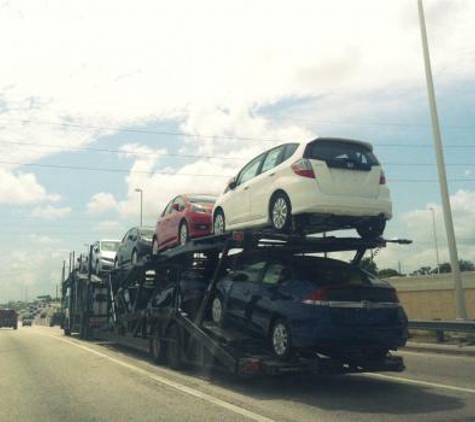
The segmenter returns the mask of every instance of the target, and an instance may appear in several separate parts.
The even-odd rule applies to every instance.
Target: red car
[[[158,220],[153,237],[153,243],[152,254],[157,255],[159,251],[178,245],[184,244],[191,238],[210,235],[212,231],[212,210],[217,197],[210,195],[179,195],[168,203]]]

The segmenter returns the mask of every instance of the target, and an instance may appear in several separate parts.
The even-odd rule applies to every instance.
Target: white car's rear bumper
[[[290,183],[284,188],[289,196],[291,202],[293,215],[308,213],[328,214],[337,216],[360,217],[367,217],[383,215],[387,221],[392,218],[392,204],[389,191],[385,186],[380,186],[378,197],[368,198],[357,196],[353,197],[348,195],[330,195],[321,193],[315,184],[315,180],[309,179],[308,181],[299,179],[296,183]]]

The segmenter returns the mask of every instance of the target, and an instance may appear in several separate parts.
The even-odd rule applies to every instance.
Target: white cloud
[[[56,207],[50,205],[34,208],[31,214],[33,217],[37,217],[47,219],[53,220],[62,218],[68,215],[71,211],[71,207]]]
[[[35,175],[31,174],[19,173],[15,174],[0,167],[0,204],[19,205],[31,204],[45,200],[47,196],[45,189],[37,181]]]
[[[94,195],[91,199],[87,205],[88,212],[94,214],[98,214],[106,212],[115,209],[117,205],[117,203],[113,195],[109,193],[100,192]]]
[[[440,204],[427,204],[426,209],[419,209],[403,214],[402,218],[406,231],[414,243],[409,246],[392,245],[380,251],[376,260],[380,268],[389,267],[396,269],[398,261],[402,263],[406,271],[411,271],[420,267],[428,265],[434,267],[436,266],[436,256],[431,208],[434,208],[440,262],[448,262],[449,258],[443,214]],[[475,219],[475,191],[461,190],[450,196],[451,205],[456,237],[459,259],[467,259],[475,262],[475,227],[472,223]]]
[[[56,245],[62,242],[59,239],[44,235],[36,235],[34,234],[30,236],[30,238],[31,242],[35,244],[42,245]]]
[[[262,1],[221,2],[217,0],[168,2],[144,1],[139,9],[127,3],[84,1],[77,3],[57,0],[44,4],[10,2],[2,7],[0,26],[9,36],[0,39],[3,60],[11,65],[2,70],[0,89],[0,134],[3,141],[25,143],[14,147],[0,143],[1,159],[13,162],[32,161],[73,146],[84,146],[117,127],[144,124],[153,120],[181,119],[184,129],[223,135],[268,135],[262,120],[244,117],[247,128],[241,129],[242,117],[263,105],[274,104],[285,98],[320,97],[339,92],[342,106],[351,93],[373,91],[390,86],[423,87],[420,39],[415,1],[382,2],[377,0],[353,1],[294,1],[291,8],[286,2]],[[472,76],[475,69],[473,28],[475,5],[467,1],[455,5],[434,1],[427,4],[427,20],[434,70],[440,80]],[[339,118],[339,106],[332,108],[334,117]],[[204,142],[199,149],[205,151],[212,142]],[[230,110],[229,116],[221,116],[219,110]],[[50,145],[41,148],[36,142]],[[30,42],[33,33],[36,43]]]
[[[124,228],[118,221],[114,220],[104,220],[96,225],[93,230],[98,233],[102,236],[106,235],[112,239],[120,239],[124,232]]]

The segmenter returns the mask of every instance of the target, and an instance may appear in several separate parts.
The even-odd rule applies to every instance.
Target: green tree
[[[460,271],[473,271],[475,270],[475,266],[473,262],[468,260],[464,260],[462,259],[459,261]]]
[[[378,273],[378,268],[375,262],[370,258],[365,258],[361,260],[360,264],[360,268],[361,268],[375,275],[379,274]]]
[[[431,267],[427,266],[423,266],[411,273],[412,276],[427,275],[431,274]]]
[[[400,276],[399,272],[393,269],[389,268],[385,269],[383,269],[378,272],[378,276],[384,278],[388,278],[398,276]]]

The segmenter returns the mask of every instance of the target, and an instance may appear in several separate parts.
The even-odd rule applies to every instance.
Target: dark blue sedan
[[[265,341],[277,357],[287,359],[297,353],[301,355],[313,355],[319,353],[332,357],[347,358],[372,357],[377,358],[386,355],[389,350],[395,350],[406,342],[407,334],[407,317],[397,297],[395,289],[385,282],[350,264],[336,260],[310,256],[274,255],[257,252],[239,254],[217,285],[217,291],[211,305],[211,317],[214,322],[222,326],[242,330]]]

